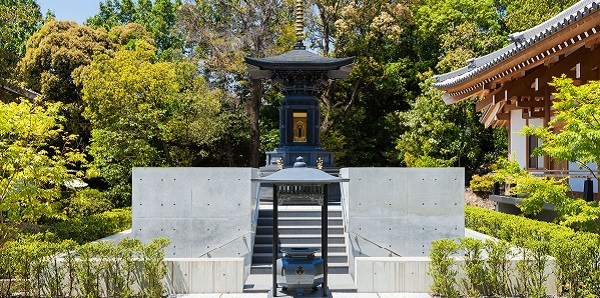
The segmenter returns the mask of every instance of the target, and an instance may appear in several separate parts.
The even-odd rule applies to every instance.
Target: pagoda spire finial
[[[299,49],[303,49],[305,48],[303,44],[304,36],[304,0],[296,0],[296,23],[295,21],[296,39],[297,43],[295,47],[295,48]]]

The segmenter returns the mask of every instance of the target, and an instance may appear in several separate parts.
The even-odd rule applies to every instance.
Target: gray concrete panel
[[[255,199],[257,187],[250,179],[257,177],[258,169],[244,168],[133,168],[133,185],[132,212],[133,220],[132,237],[139,238],[145,243],[156,237],[169,237],[172,243],[165,251],[167,257],[183,258],[200,256],[210,252],[211,256],[230,257],[243,257],[248,259],[246,263],[250,264],[252,240],[252,216],[256,209]]]
[[[132,218],[132,237],[142,240],[142,242],[146,243],[151,241],[151,239],[162,237],[166,237],[170,239],[171,243],[165,250],[166,257],[190,257],[192,250],[191,251],[192,246],[187,243],[191,243],[192,221],[190,218],[175,219],[169,218]]]
[[[443,238],[456,238],[464,236],[464,169],[460,168],[349,168],[341,170],[341,177],[350,178],[350,182],[342,186],[345,197],[344,203],[348,211],[348,227],[352,258],[356,257],[375,256],[388,257],[389,253],[388,249],[402,256],[419,256],[428,255],[431,241]]]

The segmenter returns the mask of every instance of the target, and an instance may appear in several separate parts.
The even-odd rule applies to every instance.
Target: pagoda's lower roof
[[[247,64],[258,67],[263,70],[321,70],[326,71],[339,69],[343,67],[352,65],[355,61],[355,57],[345,58],[327,58],[303,49],[295,49],[280,55],[264,58],[258,58],[246,57],[245,60]]]

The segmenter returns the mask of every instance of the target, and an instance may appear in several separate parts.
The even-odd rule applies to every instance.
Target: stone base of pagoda
[[[319,159],[322,160],[322,164],[323,168],[333,167],[334,161],[334,156],[333,152],[329,152],[322,148],[314,147],[304,147],[299,146],[293,147],[276,148],[274,151],[266,152],[266,167],[277,166],[281,159],[285,168],[292,167],[298,157],[303,157],[306,164],[309,167],[317,168]]]

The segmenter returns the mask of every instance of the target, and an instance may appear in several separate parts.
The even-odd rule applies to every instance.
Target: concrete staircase
[[[279,206],[279,226],[280,248],[302,247],[321,248],[321,206]],[[272,204],[263,203],[260,206],[251,271],[251,274],[271,274],[272,266],[271,262],[272,258],[273,213]],[[329,250],[328,254],[329,274],[348,274],[348,255],[343,228],[342,210],[339,203],[330,203],[328,207],[329,241],[328,246]],[[316,256],[321,256],[319,251]]]

